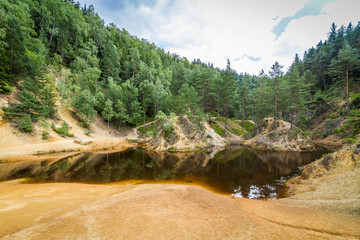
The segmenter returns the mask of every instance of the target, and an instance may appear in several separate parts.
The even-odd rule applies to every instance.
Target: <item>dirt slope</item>
[[[74,133],[74,137],[70,138],[69,137],[63,138],[53,131],[51,129],[49,140],[43,140],[41,137],[41,131],[36,124],[33,133],[23,133],[6,121],[0,121],[0,160],[4,161],[40,159],[43,157],[33,156],[35,154],[48,154],[62,152],[91,151],[116,149],[120,150],[133,145],[124,140],[127,138],[130,139],[138,137],[136,131],[132,131],[124,129],[121,133],[113,129],[108,130],[107,125],[100,117],[96,117],[90,127],[92,132],[88,135],[85,134],[85,129],[81,127],[70,111],[63,109],[58,116],[59,120],[53,120],[59,127],[63,121],[67,122],[71,128],[70,133]]]

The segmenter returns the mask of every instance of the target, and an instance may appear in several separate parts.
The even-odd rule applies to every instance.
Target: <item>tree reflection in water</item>
[[[40,165],[29,167],[25,169],[18,166],[10,171],[6,179],[32,176],[39,181],[83,182],[92,183],[105,183],[139,179],[145,181],[173,180],[183,182],[191,182],[205,184],[222,193],[232,194],[237,197],[253,198],[257,199],[266,198],[277,198],[285,196],[284,181],[298,170],[299,166],[305,165],[318,158],[327,151],[323,149],[309,153],[285,152],[274,152],[260,151],[241,146],[229,146],[224,150],[217,153],[210,159],[211,154],[206,152],[186,153],[161,153],[147,152],[143,149],[129,149],[123,152],[100,154],[82,153],[54,162],[44,162]]]

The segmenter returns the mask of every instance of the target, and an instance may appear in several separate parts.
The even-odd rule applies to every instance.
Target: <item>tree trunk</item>
[[[144,126],[145,124],[146,111],[144,111],[143,124]]]
[[[323,66],[323,90],[325,91],[326,90],[325,77],[325,66]]]
[[[225,110],[225,129],[224,127],[225,137],[227,135],[226,131],[227,133],[227,115],[228,101],[226,101]]]
[[[108,121],[108,132],[109,130],[109,119]]]
[[[243,98],[242,111],[242,133],[244,133],[244,127],[245,113],[245,97],[243,94]]]
[[[277,133],[277,79],[275,79],[275,113],[274,117],[275,125],[274,124],[275,128],[275,133]]]
[[[349,88],[348,90],[349,86],[348,73],[348,64],[346,67],[346,96],[347,112],[347,116],[349,116]]]
[[[260,82],[260,89],[258,103],[257,110],[258,114],[257,114],[260,121],[260,114],[259,107],[261,102],[262,92],[262,85]]]

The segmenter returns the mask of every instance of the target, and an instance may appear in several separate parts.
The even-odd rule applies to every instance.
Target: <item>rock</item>
[[[82,145],[84,143],[81,139],[75,138],[73,142],[77,144],[81,144]]]
[[[312,142],[309,137],[305,136],[297,127],[287,122],[280,119],[277,122],[277,130],[275,133],[275,126],[274,119],[270,117],[271,118],[266,118],[254,127],[250,134],[246,137],[250,137],[251,139],[245,142],[244,145],[249,145],[256,148],[277,150],[282,151],[311,151],[315,150],[315,146]]]
[[[154,151],[170,151],[174,152],[185,151],[194,151],[198,150],[202,148],[215,147],[225,147],[225,140],[221,137],[212,129],[208,123],[204,122],[204,128],[200,127],[192,122],[185,116],[183,117],[176,117],[165,121],[157,130],[157,134],[155,138],[148,144],[147,149]]]

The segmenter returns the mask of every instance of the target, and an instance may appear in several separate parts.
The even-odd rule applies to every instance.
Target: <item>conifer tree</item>
[[[113,117],[115,114],[113,110],[112,103],[112,102],[109,98],[105,103],[105,107],[102,113],[102,116],[107,120],[108,124],[108,131],[109,129],[109,122]]]
[[[348,43],[346,43],[343,49],[340,50],[337,59],[334,59],[331,61],[329,73],[334,76],[341,78],[345,78],[346,84],[346,89],[345,87],[346,95],[346,109],[347,117],[349,114],[349,71],[356,67],[360,66],[360,58],[359,54],[357,50],[350,47]]]
[[[283,74],[282,70],[280,70],[284,67],[281,65],[276,61],[271,67],[272,71],[269,71],[270,76],[273,78],[274,82],[274,98],[275,110],[274,114],[275,128],[275,134],[277,131],[277,119],[278,111],[277,107],[278,107],[277,103],[278,99],[278,87],[279,81]]]

